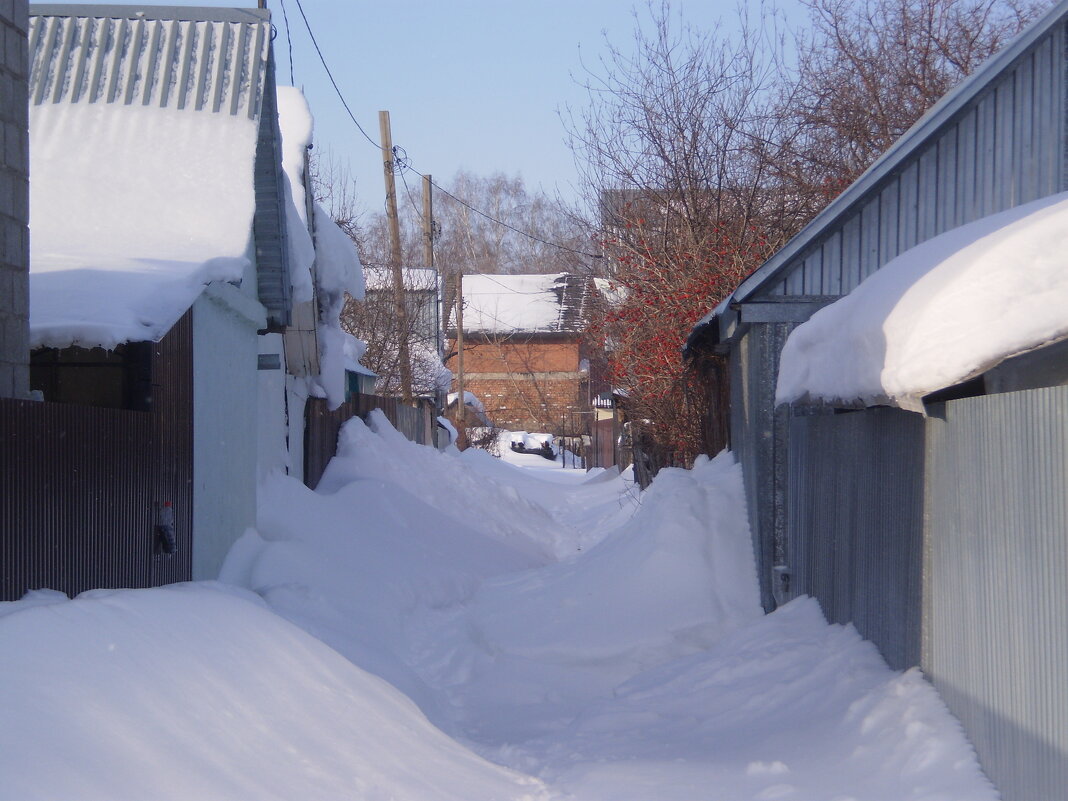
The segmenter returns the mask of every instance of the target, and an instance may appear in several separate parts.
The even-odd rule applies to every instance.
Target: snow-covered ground
[[[479,452],[441,452],[413,445],[377,418],[350,422],[317,492],[276,474],[263,486],[258,527],[237,543],[218,583],[87,594],[73,601],[51,592],[0,606],[0,799],[411,799],[629,801],[740,800],[850,801],[983,801],[996,798],[955,721],[919,672],[894,673],[852,628],[826,624],[815,601],[800,599],[765,617],[760,612],[739,470],[727,453],[687,471],[666,469],[643,495],[609,470],[590,475],[554,466],[531,469]]]

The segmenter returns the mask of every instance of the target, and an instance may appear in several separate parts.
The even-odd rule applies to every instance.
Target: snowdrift
[[[389,684],[362,671],[317,640],[268,611],[256,597],[217,585],[181,585],[151,590],[87,593],[70,602],[58,593],[46,603],[5,605],[0,616],[0,702],[5,722],[0,735],[0,798],[21,801],[66,799],[119,801],[241,799],[471,799],[531,801],[548,797],[539,782],[485,762],[431,726],[412,703]]]

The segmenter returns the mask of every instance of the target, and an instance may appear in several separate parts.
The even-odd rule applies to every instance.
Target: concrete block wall
[[[29,214],[28,95],[28,3],[24,0],[0,0],[0,397],[26,398],[29,390],[28,272],[29,252],[28,218]]]

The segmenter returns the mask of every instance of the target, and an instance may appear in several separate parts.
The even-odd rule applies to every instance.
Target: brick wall
[[[577,337],[562,337],[554,341],[464,342],[465,390],[474,393],[482,402],[491,421],[503,429],[556,432],[563,418],[586,407],[585,386],[587,376],[580,372],[580,345]],[[453,358],[448,365],[455,373],[457,366]],[[450,350],[455,350],[455,343],[451,343]]]
[[[24,398],[29,390],[28,367],[28,195],[28,103],[27,88],[28,60],[27,51],[28,3],[23,0],[0,0],[0,397]]]

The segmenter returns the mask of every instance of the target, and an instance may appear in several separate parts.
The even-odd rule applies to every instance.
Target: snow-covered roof
[[[584,277],[565,273],[524,275],[465,275],[463,279],[464,317],[465,332],[496,334],[573,332],[582,330],[586,294]]]
[[[267,11],[35,5],[30,22],[31,283],[30,322],[32,346],[113,346],[122,342],[160,339],[211,281],[240,281],[249,266],[250,245],[256,202],[253,180],[259,117],[266,86],[271,21]]]
[[[1007,358],[1068,337],[1068,193],[1062,193],[975,221],[937,236],[898,256],[859,285],[853,292],[819,311],[791,333],[782,351],[777,392],[778,403],[812,399],[850,405],[887,403],[920,411],[924,395],[979,375]]]

